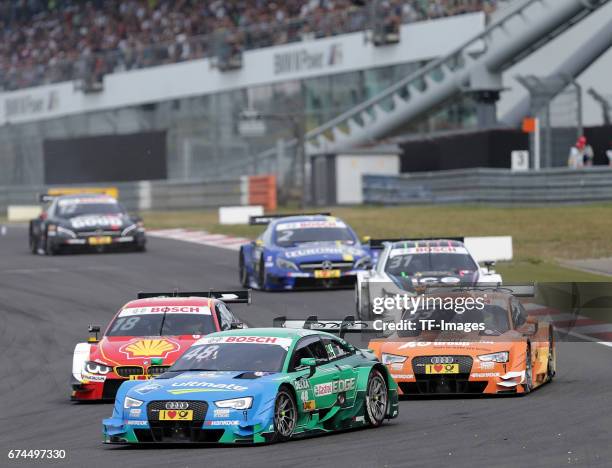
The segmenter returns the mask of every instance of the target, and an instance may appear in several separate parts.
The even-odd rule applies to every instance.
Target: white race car
[[[373,316],[374,298],[391,297],[397,295],[418,294],[420,287],[437,285],[446,286],[473,286],[479,284],[497,285],[502,283],[502,276],[493,270],[495,259],[483,261],[484,267],[480,266],[475,258],[466,247],[463,238],[446,238],[442,239],[379,239],[370,241],[372,257],[377,258],[374,269],[358,273],[355,292],[357,318],[361,320],[370,320]],[[393,312],[385,308],[385,315]],[[381,314],[381,310],[375,313]]]

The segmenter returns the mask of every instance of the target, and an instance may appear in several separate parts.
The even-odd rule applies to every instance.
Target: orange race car
[[[525,394],[554,378],[556,366],[554,338],[552,324],[529,316],[523,306],[511,290],[500,288],[464,289],[456,288],[450,291],[421,294],[421,304],[410,309],[405,309],[400,320],[383,324],[387,330],[394,330],[387,338],[371,340],[368,346],[387,367],[399,386],[400,395],[447,394]],[[482,305],[468,310],[464,307],[468,302]],[[426,301],[434,306],[425,307]]]

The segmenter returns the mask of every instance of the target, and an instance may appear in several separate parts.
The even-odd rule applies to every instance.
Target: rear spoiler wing
[[[376,333],[372,322],[360,321],[356,321],[354,316],[347,316],[341,320],[319,320],[317,316],[309,316],[306,320],[294,319],[288,319],[284,316],[273,319],[273,327],[278,328],[306,329],[338,334],[342,339],[346,333]]]
[[[49,188],[46,194],[39,194],[38,199],[40,203],[47,203],[53,201],[55,198],[66,195],[89,195],[93,194],[106,195],[116,199],[119,199],[119,190],[115,187],[57,187],[55,188]]]
[[[200,297],[218,299],[225,303],[242,303],[251,304],[251,289],[245,290],[210,290],[206,292],[185,292],[176,290],[172,292],[139,292],[137,296],[138,299],[152,298],[157,297]]]
[[[328,212],[324,213],[294,213],[269,215],[255,216],[249,216],[249,225],[267,225],[274,220],[282,218],[298,216],[331,216],[331,213]]]
[[[429,237],[427,238],[392,238],[370,239],[368,243],[370,249],[383,249],[385,243],[406,242],[431,241],[453,241],[464,242],[465,238],[463,237]]]

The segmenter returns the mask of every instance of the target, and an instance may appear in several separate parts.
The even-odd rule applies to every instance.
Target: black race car
[[[40,201],[46,204],[40,216],[30,221],[29,234],[29,243],[32,253],[53,255],[63,250],[79,250],[92,249],[99,251],[111,249],[126,248],[138,251],[144,251],[146,247],[146,238],[144,226],[140,218],[129,215],[123,206],[113,197],[101,194],[80,194],[57,196],[42,195]]]

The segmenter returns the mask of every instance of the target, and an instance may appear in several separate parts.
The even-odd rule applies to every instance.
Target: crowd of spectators
[[[334,35],[366,29],[373,16],[384,13],[390,21],[405,23],[483,10],[490,13],[496,6],[496,0],[199,0],[0,0],[0,90],[8,90],[90,76],[101,76],[106,73],[218,55],[220,48],[228,43],[243,50]]]

